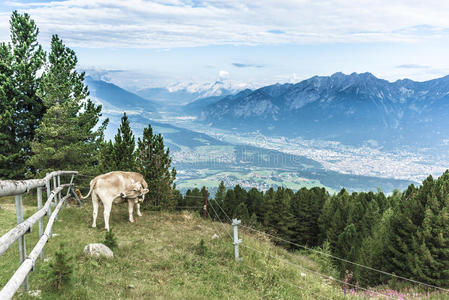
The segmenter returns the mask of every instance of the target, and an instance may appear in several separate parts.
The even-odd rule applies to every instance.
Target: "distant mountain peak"
[[[230,80],[215,80],[217,81],[204,83],[182,82],[175,83],[163,88],[148,88],[140,90],[136,93],[140,96],[147,99],[162,102],[168,104],[179,104],[184,105],[199,99],[211,97],[225,96],[235,94],[247,88],[253,88],[250,84],[232,81]]]
[[[202,119],[214,125],[238,126],[285,135],[314,137],[352,141],[366,136],[372,139],[389,137],[401,141],[408,139],[418,142],[426,140],[430,143],[432,138],[438,138],[438,144],[449,136],[449,76],[423,82],[418,82],[408,79],[391,82],[378,78],[369,72],[345,74],[340,71],[330,76],[315,76],[294,84],[275,84],[257,89],[241,96],[226,97],[204,108],[201,114]],[[429,132],[429,137],[425,136],[424,132]],[[417,140],[414,135],[421,136]]]

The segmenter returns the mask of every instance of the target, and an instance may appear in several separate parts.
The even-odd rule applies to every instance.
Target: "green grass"
[[[31,290],[42,290],[42,299],[321,299],[364,299],[358,296],[344,297],[340,286],[316,274],[305,269],[320,270],[319,265],[307,256],[288,252],[281,248],[274,246],[264,234],[256,234],[240,229],[240,233],[243,243],[240,252],[243,258],[242,262],[235,262],[232,242],[229,236],[232,230],[230,226],[202,219],[197,214],[189,212],[168,213],[144,211],[144,216],[137,219],[136,223],[129,223],[127,219],[127,209],[125,205],[113,207],[110,223],[119,242],[113,260],[87,258],[83,254],[83,247],[90,243],[103,242],[105,235],[101,207],[97,224],[99,228],[90,228],[92,207],[88,204],[82,207],[64,207],[52,231],[58,235],[50,239],[45,248],[46,257],[52,257],[62,241],[74,258],[75,265],[74,276],[71,285],[58,292],[47,291],[43,271],[46,263],[38,260],[35,270],[30,275]],[[0,286],[4,285],[18,266],[17,247],[15,243],[0,259]],[[4,233],[15,225],[15,209],[10,205],[1,204],[6,208],[0,210],[0,232]],[[37,239],[37,224],[32,233],[27,235],[28,253]],[[27,216],[35,211],[35,207],[26,206]],[[15,298],[24,299],[32,298],[19,292]],[[206,243],[198,251],[201,239]],[[219,235],[218,239],[210,239],[215,233]]]
[[[268,170],[261,168],[254,168],[251,170],[236,169],[235,171],[224,171],[209,169],[201,169],[196,175],[202,178],[180,179],[177,182],[178,189],[207,186],[209,188],[217,187],[219,183],[219,178],[232,178],[232,182],[241,184],[244,186],[253,186],[259,188],[267,188],[271,186],[280,186],[289,188],[294,190],[298,190],[304,187],[308,188],[317,187],[325,187],[331,194],[337,191],[324,186],[317,180],[299,177],[296,172],[290,172],[276,169]]]

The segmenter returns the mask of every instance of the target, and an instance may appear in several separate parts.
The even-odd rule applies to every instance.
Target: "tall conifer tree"
[[[21,158],[24,153],[18,147],[16,139],[16,128],[14,124],[14,119],[16,107],[17,91],[14,86],[12,65],[13,57],[10,45],[3,43],[0,46],[0,179],[10,179],[23,177],[24,171]]]
[[[20,14],[15,10],[10,18],[11,45],[2,44],[0,51],[0,58],[2,66],[1,77],[7,76],[9,80],[0,82],[2,102],[1,106],[7,109],[1,112],[0,126],[2,130],[0,154],[0,178],[16,179],[23,178],[27,170],[25,163],[31,155],[31,142],[34,138],[36,128],[38,127],[45,111],[42,99],[36,93],[39,83],[37,74],[45,62],[45,53],[37,40],[39,30],[28,14]]]
[[[125,171],[136,171],[136,165],[135,138],[132,131],[130,127],[130,122],[125,112],[121,119],[121,124],[115,137],[115,142],[113,145],[113,160],[112,164],[114,164],[116,170]]]
[[[87,87],[83,84],[85,74],[76,72],[77,58],[75,52],[64,45],[62,40],[55,34],[52,39],[48,65],[42,79],[38,93],[43,100],[47,110],[40,126],[36,131],[35,140],[31,143],[34,154],[27,163],[32,167],[42,172],[48,172],[59,169],[73,169],[91,174],[95,173],[98,162],[98,156],[99,146],[107,121],[95,131],[94,128],[97,124],[101,115],[101,106],[96,106],[87,98],[89,94]]]
[[[172,158],[171,160],[169,148],[165,149],[162,134],[154,135],[151,125],[150,125],[144,129],[142,139],[138,138],[137,161],[137,168],[141,173],[143,175],[149,186],[149,192],[147,196],[149,200],[144,202],[146,207],[153,205],[165,208],[171,208],[176,204],[172,194],[175,187],[174,181],[176,177],[176,172],[175,168],[171,168]]]

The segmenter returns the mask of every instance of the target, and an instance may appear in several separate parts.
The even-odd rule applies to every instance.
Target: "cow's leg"
[[[141,213],[140,210],[140,204],[138,203],[136,204],[137,210],[137,214],[139,217],[143,215]]]
[[[112,206],[112,201],[105,201],[103,202],[104,208],[104,216],[105,228],[108,232],[109,230],[109,218]]]
[[[91,198],[92,196],[93,212],[93,220],[92,227],[95,228],[96,226],[96,221],[98,213],[98,209],[99,205],[97,196],[95,192],[93,192]]]
[[[134,222],[133,215],[133,211],[134,201],[132,200],[128,200],[128,207],[129,217],[129,221],[133,223]]]

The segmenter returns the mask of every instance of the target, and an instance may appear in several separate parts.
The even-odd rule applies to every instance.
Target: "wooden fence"
[[[0,257],[17,239],[19,247],[20,266],[0,292],[0,299],[11,299],[22,284],[24,293],[28,290],[28,275],[33,269],[39,255],[42,260],[44,256],[43,248],[51,236],[52,227],[54,222],[57,218],[58,212],[71,192],[80,204],[80,200],[73,188],[73,180],[78,171],[56,171],[48,174],[42,179],[15,181],[8,180],[4,181],[0,181],[0,196],[15,196],[15,200],[17,220],[17,226],[0,237]],[[37,197],[38,211],[24,221],[23,217],[22,195],[32,190],[37,188]],[[27,256],[25,234],[31,232],[33,225],[39,221],[39,240],[31,251]],[[66,184],[61,184],[61,175],[71,175],[70,182]],[[42,206],[42,195],[43,187],[46,187],[47,201]],[[43,218],[47,214],[49,218],[45,230],[43,230]],[[62,192],[67,187],[67,192],[65,196],[62,196]],[[54,209],[52,213],[52,206]]]

